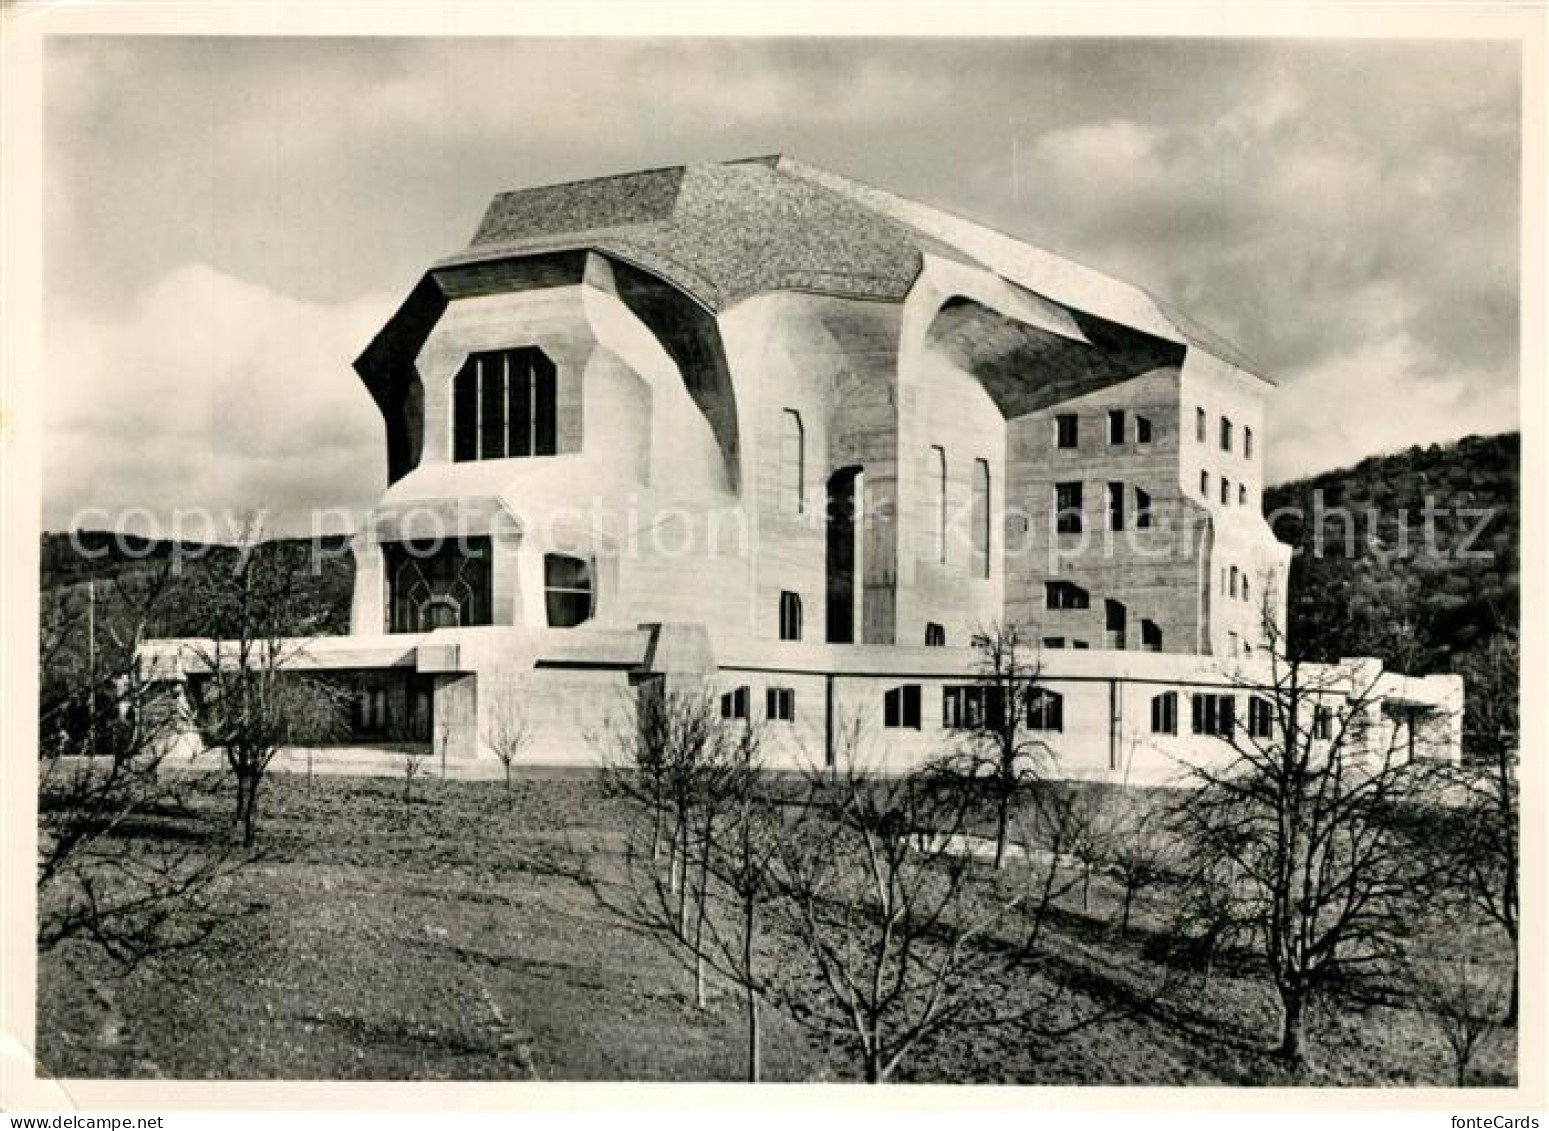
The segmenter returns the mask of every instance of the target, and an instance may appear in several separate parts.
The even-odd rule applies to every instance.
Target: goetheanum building
[[[357,738],[442,735],[451,758],[477,764],[494,705],[514,696],[535,732],[530,759],[584,762],[596,757],[585,739],[628,697],[677,681],[715,686],[725,717],[767,721],[767,751],[789,761],[832,756],[836,727],[858,718],[897,765],[939,750],[971,712],[975,633],[1012,623],[1037,649],[1043,708],[1036,720],[1069,775],[1160,777],[1236,718],[1232,688],[1283,629],[1289,554],[1262,516],[1265,414],[1275,389],[1238,351],[1140,289],[979,225],[781,156],[656,170],[504,193],[492,200],[468,248],[431,266],[354,364],[386,425],[386,489],[353,544],[356,568],[351,635],[309,642],[300,663],[347,673],[358,687]],[[1382,677],[1382,725],[1424,732],[1430,749],[1457,750],[1458,679]],[[1374,669],[1365,660],[1345,664],[1352,682]],[[178,645],[166,643],[162,662],[180,669]]]

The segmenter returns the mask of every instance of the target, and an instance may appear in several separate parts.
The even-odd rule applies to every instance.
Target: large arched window
[[[780,476],[779,481],[781,513],[794,516],[805,512],[805,470],[804,429],[799,412],[785,408],[782,413],[780,444]]]
[[[453,380],[453,459],[460,461],[554,455],[556,450],[556,370],[551,360],[536,346],[471,354]]]
[[[972,547],[971,576],[986,578],[991,576],[991,551],[990,470],[988,460],[976,459],[974,466],[973,487],[971,501]]]
[[[593,587],[591,566],[587,560],[569,555],[550,553],[544,557],[546,618],[551,627],[572,627],[589,620],[593,613]]]

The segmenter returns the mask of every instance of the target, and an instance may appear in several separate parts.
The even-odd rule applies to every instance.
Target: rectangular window
[[[1313,710],[1312,738],[1320,740],[1327,740],[1332,737],[1333,727],[1333,711],[1329,706],[1316,705]]]
[[[1244,427],[1244,458],[1249,459],[1253,459],[1253,432],[1251,428]]]
[[[1090,600],[1088,591],[1080,586],[1064,581],[1045,582],[1046,594],[1046,608],[1055,610],[1072,609],[1089,609]]]
[[[1223,417],[1220,422],[1220,447],[1223,452],[1229,452],[1232,450],[1233,428],[1231,421],[1227,418]]]
[[[786,408],[782,411],[780,443],[780,513],[792,516],[804,513],[805,490],[804,443],[804,429],[799,412]]]
[[[1042,642],[1042,646],[1047,649],[1056,650],[1063,650],[1066,645],[1066,641],[1064,637],[1045,637]]]
[[[1207,431],[1207,416],[1204,408],[1196,408],[1196,437],[1198,442],[1203,443],[1206,441]]]
[[[1075,414],[1059,414],[1055,418],[1056,446],[1061,449],[1074,449],[1078,447],[1079,441],[1079,417]]]
[[[544,556],[546,618],[551,627],[573,627],[591,618],[593,609],[593,589],[590,563],[585,559],[559,554],[551,553]]]
[[[789,688],[769,687],[766,691],[766,718],[771,721],[792,722],[794,718],[794,690]]]
[[[1149,444],[1152,440],[1152,423],[1149,418],[1137,415],[1135,419],[1136,437],[1136,444]]]
[[[1151,701],[1151,733],[1177,735],[1177,718],[1178,696],[1176,692],[1166,692],[1153,697]]]
[[[1152,499],[1148,492],[1137,487],[1135,491],[1136,501],[1136,529],[1151,529],[1153,524]]]
[[[1108,530],[1117,531],[1124,529],[1124,509],[1125,487],[1123,483],[1108,482],[1107,487]]]
[[[1200,475],[1200,493],[1208,503],[1209,495],[1209,473],[1205,470],[1201,470]]]
[[[1125,443],[1125,412],[1121,410],[1109,410],[1108,415],[1108,436],[1110,445],[1118,445]]]
[[[924,642],[926,647],[946,647],[946,636],[944,626],[935,622],[927,622],[924,635]]]
[[[921,726],[920,718],[921,688],[919,684],[907,684],[889,689],[884,695],[884,725],[888,728],[905,728],[919,730]]]
[[[1026,725],[1031,731],[1060,732],[1063,728],[1063,697],[1058,693],[1041,688],[1034,688],[1028,697]]]
[[[1143,651],[1156,652],[1162,652],[1163,633],[1159,625],[1151,619],[1141,619],[1141,646]]]
[[[1072,648],[1076,650],[1085,650],[1089,649],[1089,644],[1086,640],[1077,639],[1072,641]]]
[[[1083,526],[1083,486],[1081,482],[1067,482],[1055,484],[1056,529],[1058,533],[1081,533]]]
[[[1233,737],[1235,725],[1235,701],[1232,696],[1220,694],[1194,694],[1192,698],[1192,733],[1215,736],[1229,739]]]
[[[972,576],[986,578],[991,576],[990,562],[991,524],[990,495],[990,471],[988,461],[983,459],[975,459],[971,509],[972,537],[972,557],[971,568]]]
[[[744,720],[749,717],[749,687],[742,686],[723,694],[720,701],[721,717],[729,720],[733,719]]]
[[[1222,505],[1229,505],[1231,500],[1231,483],[1223,477],[1220,482],[1220,498]]]
[[[1273,729],[1273,711],[1271,701],[1261,696],[1254,696],[1249,699],[1248,708],[1248,734],[1250,738],[1263,739],[1271,737]]]

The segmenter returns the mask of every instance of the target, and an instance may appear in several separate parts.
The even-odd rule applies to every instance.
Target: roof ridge
[[[683,171],[689,168],[690,164],[678,163],[620,172],[523,186],[519,188],[498,190],[493,199],[534,191],[565,188],[605,181],[621,180],[650,174]],[[694,164],[715,164],[714,162]]]

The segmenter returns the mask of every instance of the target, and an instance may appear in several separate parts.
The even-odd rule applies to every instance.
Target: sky
[[[51,36],[44,71],[45,529],[112,525],[200,534],[198,512],[268,511],[273,526],[298,532],[313,510],[363,511],[387,484],[383,424],[350,364],[433,259],[464,247],[496,191],[644,168],[781,152],[969,217],[1148,288],[1237,344],[1279,388],[1268,410],[1267,473],[1271,482],[1348,464],[1370,454],[1518,427],[1520,68],[1515,45],[1478,42],[1054,39],[316,39]]]

